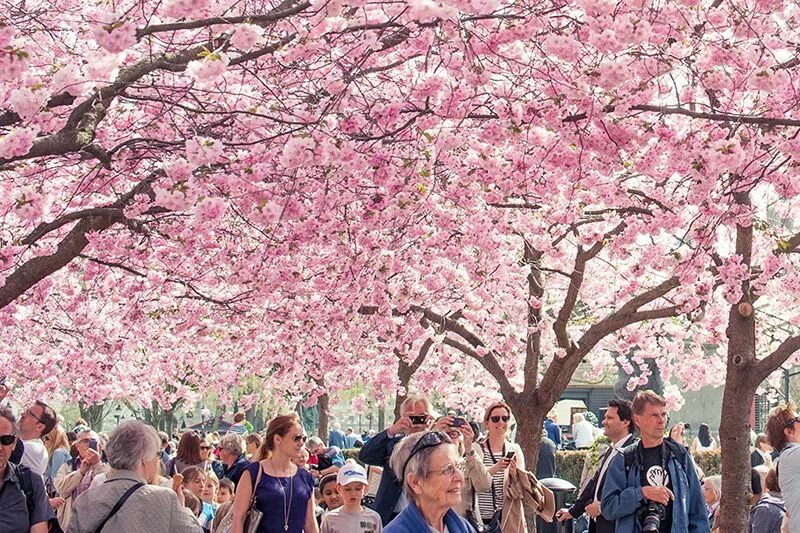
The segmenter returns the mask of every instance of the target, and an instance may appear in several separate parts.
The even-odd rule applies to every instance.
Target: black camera
[[[642,525],[641,532],[658,532],[660,527],[661,521],[666,517],[666,509],[662,504],[652,501],[648,501],[639,509],[639,514]]]

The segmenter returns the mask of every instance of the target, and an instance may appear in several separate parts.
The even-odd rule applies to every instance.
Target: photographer
[[[613,459],[607,473],[601,501],[601,511],[606,520],[617,520],[616,533],[656,532],[669,533],[673,531],[706,533],[710,531],[704,499],[692,458],[685,447],[664,436],[667,418],[666,401],[650,390],[638,392],[632,403],[633,420],[641,435],[641,442],[627,447]]]
[[[427,398],[419,396],[409,396],[401,405],[401,416],[391,427],[371,438],[359,452],[359,460],[365,464],[383,467],[383,474],[375,498],[373,509],[378,512],[385,526],[408,505],[408,500],[402,493],[402,483],[395,476],[389,463],[395,446],[405,437],[423,431],[428,431],[433,420],[430,403]],[[433,429],[444,429],[447,425],[443,423]]]

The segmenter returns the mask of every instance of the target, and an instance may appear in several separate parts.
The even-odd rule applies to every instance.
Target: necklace
[[[289,521],[289,513],[291,508],[291,504],[293,495],[293,476],[289,476],[289,482],[290,488],[289,492],[288,503],[287,500],[286,493],[285,489],[283,485],[283,477],[277,477],[278,483],[283,497],[284,511],[284,531],[288,533],[289,527],[288,523]],[[272,465],[274,471],[274,462]]]

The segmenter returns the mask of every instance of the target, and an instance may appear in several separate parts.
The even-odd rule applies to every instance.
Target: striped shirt
[[[488,522],[493,515],[496,509],[502,509],[503,505],[503,482],[505,470],[501,469],[492,476],[492,489],[477,494],[478,506],[482,518],[484,522]],[[504,457],[506,448],[505,444],[501,450],[494,450],[490,453],[485,443],[482,445],[483,453],[483,463],[487,468],[492,467],[495,463],[500,461]],[[493,501],[492,490],[493,489],[495,493],[495,498]],[[493,502],[496,501],[496,508]],[[494,460],[491,458],[494,454]]]

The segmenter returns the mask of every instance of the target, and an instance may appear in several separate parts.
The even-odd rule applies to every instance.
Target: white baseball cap
[[[337,472],[337,483],[344,486],[354,482],[358,482],[369,486],[368,477],[366,471],[362,466],[356,463],[347,463]]]

